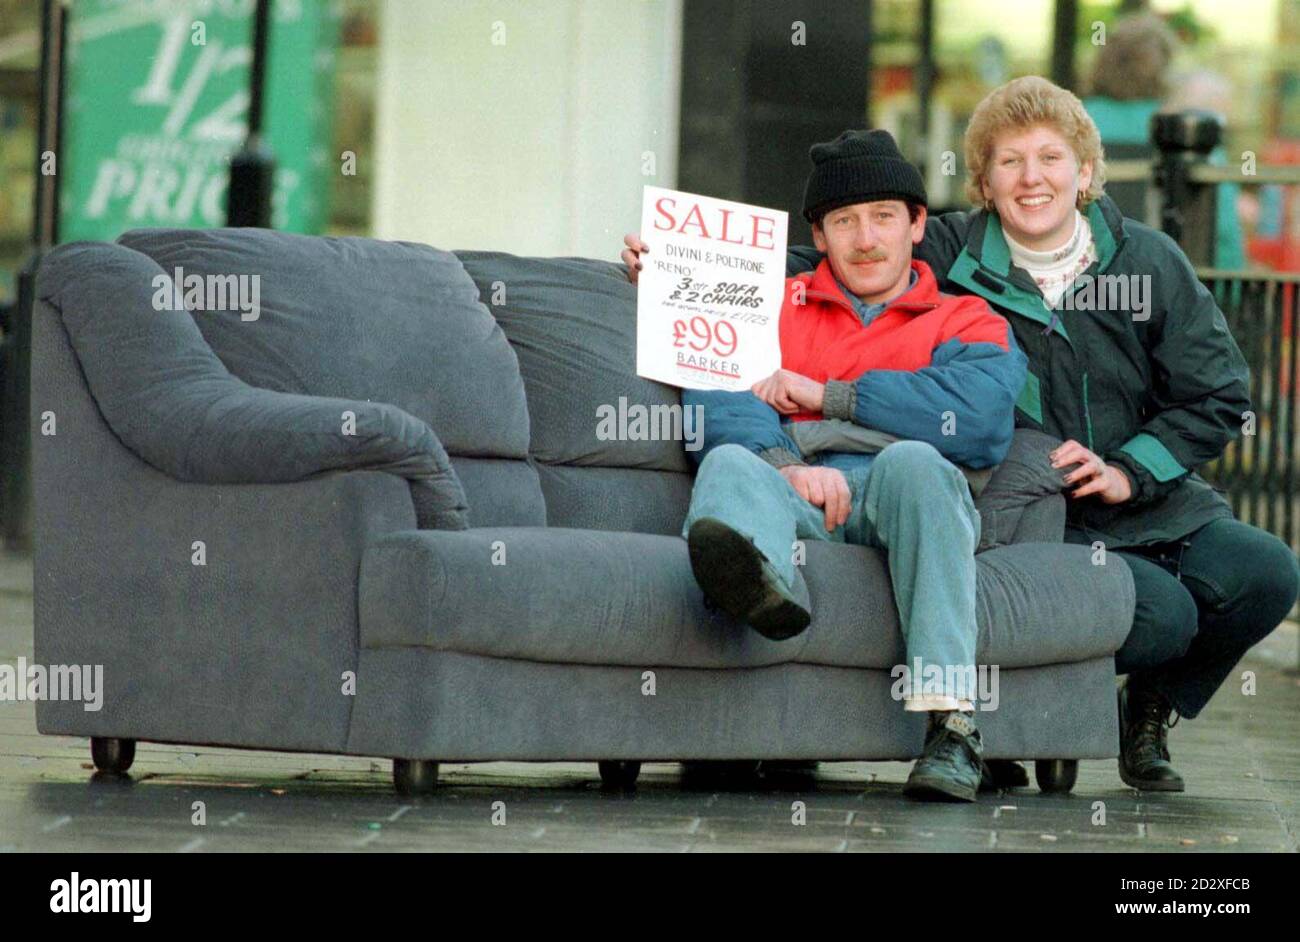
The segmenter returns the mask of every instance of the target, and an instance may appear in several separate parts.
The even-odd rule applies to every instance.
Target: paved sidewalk
[[[93,780],[87,739],[38,736],[30,702],[0,702],[0,851],[567,850],[775,850],[1296,851],[1300,837],[1300,682],[1296,672],[1297,626],[1288,622],[1248,655],[1240,668],[1257,674],[1257,695],[1242,696],[1239,681],[1224,687],[1198,720],[1180,722],[1170,735],[1174,757],[1190,786],[1182,796],[1141,795],[1121,784],[1112,761],[1084,761],[1072,796],[1044,796],[1033,787],[981,798],[976,805],[917,805],[901,798],[907,763],[824,763],[813,777],[722,789],[683,782],[676,764],[647,765],[634,795],[601,792],[594,763],[444,765],[442,788],[432,799],[402,800],[392,791],[388,761],[142,744],[129,782]],[[0,664],[32,656],[31,561],[0,552]],[[207,824],[195,825],[196,802],[201,802]]]

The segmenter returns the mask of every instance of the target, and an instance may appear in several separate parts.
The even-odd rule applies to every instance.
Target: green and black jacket
[[[1133,499],[1120,505],[1106,505],[1094,497],[1068,501],[1072,539],[1100,540],[1112,548],[1178,540],[1216,518],[1232,516],[1227,501],[1193,470],[1217,457],[1241,431],[1249,403],[1249,370],[1219,308],[1176,243],[1165,234],[1123,216],[1105,195],[1086,209],[1099,259],[1069,290],[1072,299],[1051,310],[1028,273],[1014,265],[997,216],[984,210],[931,217],[915,256],[931,265],[944,291],[979,295],[1008,320],[1029,362],[1029,377],[1016,405],[1016,425],[1040,429],[1063,440],[1075,439],[1125,471],[1133,482]],[[809,269],[821,258],[814,248],[794,247],[789,254],[787,275]],[[1128,285],[1117,295],[1111,288]]]

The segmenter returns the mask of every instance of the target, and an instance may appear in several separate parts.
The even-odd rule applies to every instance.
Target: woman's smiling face
[[[1087,189],[1092,179],[1091,162],[1081,165],[1066,138],[1052,126],[1040,125],[1031,128],[1010,130],[996,137],[982,188],[985,198],[992,202],[1005,232],[1015,241],[1031,249],[1046,250],[1057,248],[1069,240],[1074,230],[1074,213],[1079,192]]]

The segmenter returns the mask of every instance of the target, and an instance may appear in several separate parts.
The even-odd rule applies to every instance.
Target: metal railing
[[[1292,185],[1300,183],[1300,166],[1258,166],[1252,174],[1246,174],[1232,167],[1207,164],[1196,164],[1189,171],[1190,182],[1206,185],[1213,185],[1221,183],[1234,183],[1246,186],[1273,185]],[[1157,160],[1129,159],[1106,160],[1106,183],[1153,182]]]
[[[1226,492],[1237,518],[1274,533],[1300,553],[1300,488],[1297,481],[1297,397],[1300,393],[1300,322],[1297,318],[1297,300],[1300,296],[1300,274],[1237,272],[1203,269],[1197,272],[1216,299],[1250,367],[1252,411],[1242,416],[1242,435],[1227,448],[1221,458],[1200,470],[1209,481]]]
[[[1263,270],[1229,271],[1208,267],[1214,255],[1217,187],[1224,182],[1248,187],[1264,185],[1300,185],[1300,166],[1254,166],[1249,174],[1236,167],[1211,165],[1209,158],[1221,138],[1222,118],[1207,112],[1155,115],[1150,126],[1155,159],[1123,159],[1107,163],[1107,182],[1150,184],[1147,219],[1177,240],[1221,308],[1250,368],[1252,411],[1242,416],[1242,435],[1228,447],[1222,457],[1198,470],[1215,486],[1225,492],[1238,518],[1274,533],[1300,553],[1300,485],[1297,481],[1297,397],[1300,393],[1300,324],[1297,320],[1300,275]]]
[[[1209,482],[1227,496],[1236,518],[1271,532],[1300,554],[1300,468],[1297,464],[1298,439],[1297,398],[1300,394],[1300,323],[1297,301],[1300,296],[1300,273],[1280,273],[1263,270],[1231,271],[1209,267],[1215,249],[1217,196],[1219,184],[1300,186],[1300,166],[1253,166],[1249,174],[1237,167],[1211,165],[1208,155],[1217,143],[1222,120],[1201,111],[1153,118],[1151,133],[1156,159],[1132,158],[1107,161],[1107,184],[1148,184],[1141,217],[1177,240],[1220,307],[1250,369],[1251,411],[1242,416],[1242,433],[1218,459],[1198,469]]]

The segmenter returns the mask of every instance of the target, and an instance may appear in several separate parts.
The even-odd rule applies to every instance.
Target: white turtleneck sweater
[[[1049,308],[1055,308],[1066,291],[1097,259],[1097,252],[1091,229],[1083,215],[1076,209],[1074,230],[1069,240],[1059,248],[1043,251],[1034,250],[1020,244],[1003,231],[1014,264],[1029,273],[1041,291]]]

